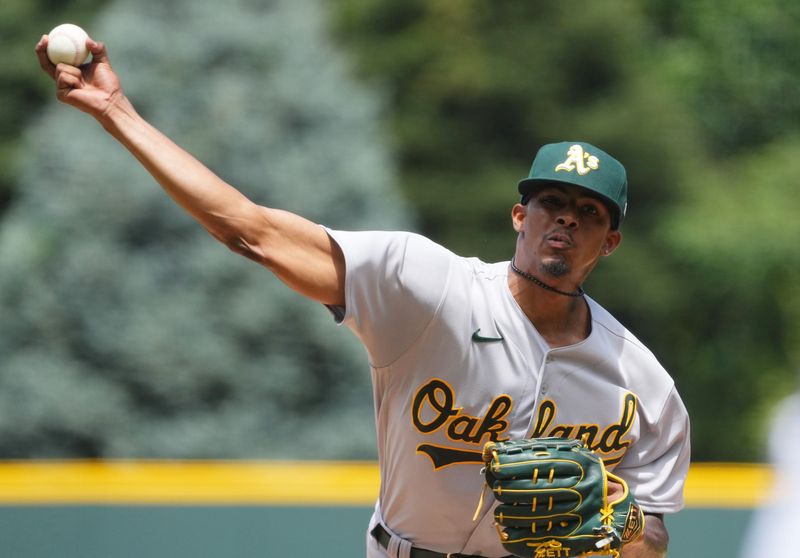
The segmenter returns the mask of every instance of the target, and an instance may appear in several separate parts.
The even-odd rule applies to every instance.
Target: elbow
[[[270,222],[266,219],[261,207],[249,204],[245,212],[239,211],[234,218],[227,214],[223,217],[217,216],[212,225],[205,227],[211,235],[230,250],[235,253],[263,265],[267,263],[267,249],[270,227]]]
[[[217,237],[228,249],[237,254],[245,257],[253,261],[262,265],[266,265],[267,261],[265,250],[260,245],[251,242],[239,235],[235,235],[228,237]]]
[[[206,223],[206,230],[217,240],[233,252],[268,268],[273,258],[272,254],[275,237],[275,229],[273,221],[265,208],[250,203],[245,209],[233,214],[217,215],[215,219]]]
[[[227,227],[216,227],[204,226],[208,233],[215,239],[233,252],[256,262],[263,264],[266,260],[263,247],[257,242],[252,241],[240,231]]]

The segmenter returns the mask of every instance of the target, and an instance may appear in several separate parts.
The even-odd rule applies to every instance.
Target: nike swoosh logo
[[[472,335],[472,340],[479,343],[498,342],[505,340],[502,336],[498,337],[489,337],[483,336],[479,334],[481,328],[478,328]]]

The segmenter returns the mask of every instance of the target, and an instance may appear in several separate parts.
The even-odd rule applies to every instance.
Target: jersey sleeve
[[[656,420],[644,422],[639,440],[627,451],[623,460],[614,472],[626,480],[632,493],[644,511],[650,513],[673,513],[682,509],[684,504],[683,491],[690,460],[690,428],[688,415],[675,387],[673,386]]]
[[[372,367],[386,367],[403,354],[423,332],[435,315],[444,297],[455,255],[441,246],[417,234],[396,232],[352,232],[328,230],[329,234],[342,250],[346,265],[345,288],[345,307],[331,308],[337,320],[351,329],[359,338],[367,349]]]

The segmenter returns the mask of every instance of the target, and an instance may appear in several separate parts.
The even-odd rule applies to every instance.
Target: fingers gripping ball
[[[48,33],[47,55],[49,59],[53,64],[64,63],[74,66],[79,66],[87,61],[89,52],[86,46],[87,33],[77,25],[66,23],[57,26]]]
[[[619,556],[619,548],[641,536],[644,526],[644,515],[631,495],[625,482],[607,471],[602,459],[578,441],[559,438],[542,438],[486,444],[483,455],[486,466],[484,470],[486,482],[500,503],[495,510],[495,521],[501,541],[507,551],[517,556],[529,558],[566,558],[582,555],[596,555]],[[608,501],[609,479],[622,485],[624,493],[614,501]]]

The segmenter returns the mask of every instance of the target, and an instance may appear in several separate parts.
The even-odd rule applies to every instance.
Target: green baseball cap
[[[618,229],[625,215],[627,206],[627,175],[623,165],[607,153],[588,143],[572,141],[542,145],[535,157],[528,178],[521,180],[517,186],[524,202],[539,187],[554,182],[580,186],[599,195],[609,208],[612,218],[612,229]]]

